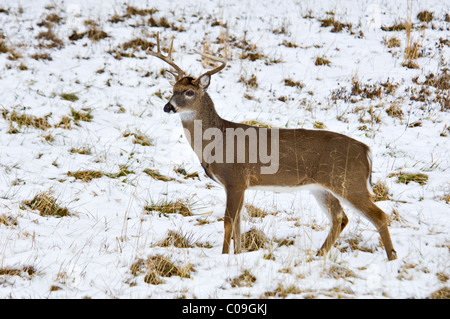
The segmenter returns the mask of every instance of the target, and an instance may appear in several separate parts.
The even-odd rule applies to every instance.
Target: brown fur
[[[297,129],[279,129],[279,170],[274,174],[260,174],[261,162],[249,163],[247,153],[245,163],[237,163],[238,152],[243,152],[235,146],[234,152],[235,160],[232,164],[225,161],[225,149],[223,163],[208,163],[199,155],[201,163],[207,175],[222,185],[226,189],[227,202],[225,211],[223,253],[228,253],[232,237],[234,241],[234,252],[241,253],[240,213],[243,205],[245,189],[257,186],[281,186],[298,187],[312,184],[317,186],[313,193],[321,206],[330,218],[332,223],[329,234],[318,253],[325,256],[349,221],[341,206],[338,198],[345,199],[373,223],[379,232],[389,260],[394,260],[396,256],[387,227],[387,218],[384,212],[374,204],[368,187],[371,171],[371,163],[369,157],[369,148],[364,144],[344,135],[328,131]],[[206,90],[209,83],[209,75],[202,87],[200,78],[183,77],[174,84],[174,94],[168,104],[177,106],[173,108],[178,114],[188,111],[195,112],[194,120],[201,120],[203,132],[210,127],[217,128],[225,134],[227,128],[241,128],[245,130],[251,126],[225,120],[218,115]],[[182,120],[183,128],[194,137],[194,122],[190,120]],[[187,97],[186,92],[190,90],[195,94],[191,97]],[[272,129],[268,129],[268,137],[275,133]],[[269,138],[268,150],[273,149]],[[245,150],[249,149],[248,140],[246,140]],[[258,130],[258,141],[261,133]],[[192,139],[190,145],[194,148]]]

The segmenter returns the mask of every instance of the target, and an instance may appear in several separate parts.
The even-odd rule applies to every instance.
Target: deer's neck
[[[194,132],[194,128],[197,129],[200,125],[203,133],[207,128],[215,127],[220,128],[223,120],[218,114],[215,109],[214,104],[209,95],[205,92],[203,97],[200,103],[200,108],[195,111],[187,111],[180,114],[180,118],[181,118],[184,129],[189,131],[192,137]]]
[[[184,112],[180,114],[182,122],[186,137],[191,146],[196,153],[200,151],[203,147],[198,145],[203,145],[202,141],[205,131],[210,128],[217,128],[222,130],[224,121],[218,114],[215,109],[213,102],[207,93],[205,93],[202,99],[200,108],[199,108],[194,112]]]

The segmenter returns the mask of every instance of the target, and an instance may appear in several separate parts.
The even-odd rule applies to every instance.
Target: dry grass
[[[450,88],[450,75],[447,69],[443,68],[445,69],[442,69],[440,74],[435,75],[434,73],[430,73],[426,75],[426,79],[423,84],[428,85],[440,90],[449,90]]]
[[[61,49],[64,45],[63,41],[57,37],[53,30],[49,25],[46,31],[41,31],[35,38],[40,40],[41,42],[38,47],[50,49],[51,48],[56,48]]]
[[[279,283],[277,288],[273,291],[269,291],[264,293],[264,294],[260,297],[264,299],[272,297],[281,298],[285,298],[290,294],[300,294],[302,293],[301,289],[292,284],[293,285],[284,285],[280,283]]]
[[[25,266],[21,268],[12,268],[8,267],[0,268],[0,276],[16,276],[23,277],[27,275],[31,277],[37,273],[36,269],[32,266]]]
[[[78,148],[72,148],[68,151],[71,153],[74,153],[82,155],[91,155],[91,149],[88,147],[80,147]]]
[[[419,68],[418,64],[414,61],[418,58],[419,54],[419,50],[420,46],[418,42],[413,38],[411,34],[412,28],[412,23],[408,20],[404,23],[406,34],[406,44],[405,51],[404,60],[401,65],[405,67],[416,69]]]
[[[137,51],[141,50],[145,51],[149,49],[151,50],[156,45],[153,43],[148,41],[141,38],[135,38],[122,44],[121,47],[123,50],[134,49],[132,50]]]
[[[328,27],[332,26],[331,30],[329,31],[334,32],[340,32],[345,28],[349,29],[347,30],[351,32],[352,32],[352,24],[350,23],[344,23],[339,21],[335,19],[334,15],[331,16],[324,19],[319,19],[319,20],[321,23],[321,27]]]
[[[386,183],[379,181],[377,183],[372,186],[373,191],[375,195],[374,196],[374,201],[382,201],[389,200],[389,190],[386,184]]]
[[[239,82],[244,84],[247,88],[254,89],[258,88],[258,83],[256,75],[252,74],[249,78],[245,78],[242,74],[239,80]]]
[[[437,290],[431,294],[428,298],[429,299],[450,299],[450,289],[449,287],[445,287],[438,290]]]
[[[0,224],[2,224],[8,227],[16,226],[18,225],[17,218],[18,217],[14,218],[13,216],[9,215],[8,216],[5,214],[1,214],[0,217]]]
[[[269,128],[273,127],[269,124],[265,123],[255,120],[245,120],[247,121],[242,121],[241,124],[244,124],[257,127],[265,128]]]
[[[418,13],[417,18],[418,19],[422,22],[428,22],[432,21],[433,17],[433,13],[426,10],[425,10]]]
[[[295,87],[299,89],[302,89],[304,86],[304,84],[299,81],[295,81],[289,78],[285,79],[284,80],[284,85],[287,86],[291,87]]]
[[[56,200],[50,193],[46,192],[41,192],[35,196],[32,200],[22,202],[22,205],[30,208],[34,210],[38,210],[41,216],[51,216],[60,217],[71,216],[67,208],[59,206],[56,202]]]
[[[252,287],[255,282],[256,282],[257,278],[253,275],[251,274],[249,270],[244,270],[241,275],[238,276],[230,280],[229,280],[232,287]]]
[[[389,107],[389,108],[386,109],[386,113],[391,117],[397,118],[401,120],[402,118],[403,120],[403,112],[400,106],[396,103],[392,103]]]
[[[428,175],[420,173],[414,174],[405,173],[399,172],[401,173],[392,173],[387,176],[390,177],[397,177],[397,182],[400,183],[408,184],[411,182],[415,182],[421,185],[425,185],[427,183],[428,179]]]
[[[351,270],[346,267],[337,264],[333,264],[325,271],[325,275],[328,277],[335,279],[346,278],[352,277],[356,277],[356,274]]]
[[[394,24],[390,26],[381,26],[381,29],[384,31],[400,31],[405,30],[405,23],[400,21],[396,21],[398,22],[394,22]]]
[[[389,48],[399,47],[401,46],[401,42],[397,37],[393,37],[387,38],[386,36],[383,41],[384,45]]]
[[[178,199],[177,201],[165,200],[161,200],[155,203],[153,201],[151,204],[144,206],[144,210],[148,212],[156,211],[163,215],[174,214],[179,214],[183,216],[192,216],[190,204],[185,201]]]
[[[60,95],[61,99],[68,101],[73,102],[77,101],[79,99],[77,95],[74,93],[63,93],[61,94]]]
[[[167,277],[178,276],[182,278],[190,278],[190,273],[194,271],[192,265],[188,265],[184,267],[180,267],[175,265],[171,260],[163,256],[157,255],[148,257],[147,260],[139,259],[131,265],[130,270],[133,276],[137,276],[144,273],[144,282],[154,285],[163,284],[164,282],[160,277]]]
[[[133,136],[133,140],[132,143],[134,144],[138,144],[144,146],[153,146],[153,139],[142,133],[138,131],[134,132],[126,131],[127,132],[123,133],[123,137],[126,137]]]
[[[320,121],[316,121],[313,123],[313,127],[316,129],[326,129],[326,125],[322,122]]]
[[[90,109],[83,109],[79,111],[75,110],[76,109],[71,108],[71,114],[70,114],[75,124],[78,125],[80,121],[91,122],[91,121],[93,118],[93,116],[91,114],[92,110]]]
[[[24,114],[18,114],[15,110],[10,113],[5,109],[2,113],[2,117],[9,122],[12,128],[12,122],[16,123],[20,128],[24,127],[30,127],[38,129],[45,130],[51,127],[48,121],[48,118],[50,115],[43,117],[36,117],[32,115]]]
[[[174,178],[168,177],[164,175],[160,174],[160,172],[156,169],[144,169],[144,171],[142,171],[154,179],[162,181],[167,182],[175,180]]]
[[[317,56],[319,57],[316,57],[315,64],[317,66],[323,66],[321,65],[329,66],[331,63],[331,61],[324,57],[323,56],[321,57]]]
[[[194,246],[192,238],[192,236],[169,230],[165,239],[157,243],[155,246],[165,247],[169,247],[172,246],[178,248],[193,248]]]
[[[267,211],[256,207],[250,204],[245,204],[245,207],[247,211],[249,217],[260,218],[262,218],[268,215]]]
[[[45,53],[35,53],[29,56],[32,58],[36,60],[46,60],[50,61],[52,60],[52,56],[51,58],[50,54],[43,52]]]
[[[84,182],[89,182],[95,179],[103,177],[104,175],[101,171],[87,170],[80,170],[75,172],[71,172],[69,171],[66,176],[73,177],[77,180],[80,180]]]
[[[265,247],[266,243],[268,243],[268,240],[266,235],[260,230],[258,230],[254,228],[251,229],[251,230],[247,232],[242,234],[241,238],[242,244],[242,248],[248,251],[255,251]]]
[[[175,167],[174,170],[176,173],[181,175],[185,178],[183,179],[193,179],[198,178],[196,179],[200,180],[199,174],[198,172],[188,173],[183,167],[179,166],[180,167]]]

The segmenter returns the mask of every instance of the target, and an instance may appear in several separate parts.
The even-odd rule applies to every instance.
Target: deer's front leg
[[[240,188],[234,187],[228,187],[226,190],[227,197],[227,201],[225,214],[224,221],[224,231],[225,229],[223,247],[222,253],[225,254],[229,253],[229,250],[232,236],[234,240],[234,252],[237,254],[241,252],[241,244],[240,215],[244,200],[244,196],[245,190]]]

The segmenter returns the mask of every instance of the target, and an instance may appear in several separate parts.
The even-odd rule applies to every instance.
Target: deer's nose
[[[164,107],[164,112],[169,113],[174,112],[172,113],[176,113],[176,111],[172,104],[169,101]]]

